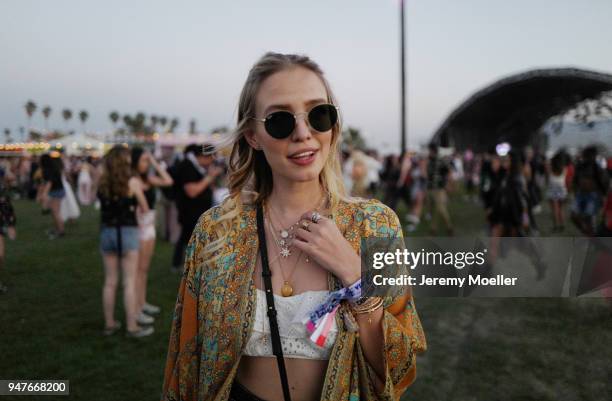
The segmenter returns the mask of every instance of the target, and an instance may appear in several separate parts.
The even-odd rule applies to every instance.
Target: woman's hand
[[[336,225],[331,219],[322,216],[315,224],[312,219],[313,212],[306,212],[301,218],[299,227],[296,231],[296,237],[292,244],[299,250],[302,251],[324,268],[329,271],[341,280],[345,286],[349,286],[361,278],[361,258],[355,251],[351,245],[344,237]]]

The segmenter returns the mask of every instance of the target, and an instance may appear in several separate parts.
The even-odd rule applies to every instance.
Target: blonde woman
[[[339,144],[341,129],[335,100],[321,69],[307,57],[268,53],[253,66],[241,93],[237,128],[233,137],[228,181],[231,196],[202,215],[187,246],[185,268],[180,286],[171,333],[162,396],[162,400],[357,400],[398,399],[415,378],[415,354],[425,349],[424,335],[410,295],[355,300],[352,296],[360,278],[360,237],[373,235],[401,236],[402,232],[396,214],[378,201],[346,198],[339,163]],[[312,311],[329,304],[331,291],[347,297],[312,328]],[[266,313],[272,307],[277,312],[272,320]]]

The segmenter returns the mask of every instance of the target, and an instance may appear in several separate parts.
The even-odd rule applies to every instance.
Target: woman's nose
[[[310,138],[312,134],[309,126],[306,120],[307,115],[303,114],[296,117],[296,125],[292,137],[296,141],[302,141],[306,140]]]

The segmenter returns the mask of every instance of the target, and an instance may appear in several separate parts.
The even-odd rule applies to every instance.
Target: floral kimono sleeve
[[[416,377],[416,354],[426,350],[426,342],[424,332],[419,319],[410,289],[405,289],[402,293],[393,295],[385,298],[382,324],[383,328],[384,342],[385,385],[382,394],[377,394],[380,400],[398,400],[405,391],[414,381]],[[382,232],[388,233],[399,238],[404,238],[398,216],[389,208],[380,203],[379,210],[385,217],[378,215],[377,220],[386,222],[386,227],[380,227]],[[374,370],[368,365],[369,375],[375,375]]]
[[[199,370],[201,351],[201,343],[198,333],[199,322],[198,317],[198,301],[200,290],[200,279],[203,262],[202,253],[207,237],[205,230],[204,218],[201,218],[194,231],[187,247],[184,273],[179,287],[177,300],[174,312],[166,364],[164,372],[164,382],[162,392],[162,401],[197,400],[199,389]]]

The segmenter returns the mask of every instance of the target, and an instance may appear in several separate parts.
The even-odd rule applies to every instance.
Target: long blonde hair
[[[120,145],[115,145],[105,156],[103,162],[103,172],[100,179],[99,191],[106,197],[123,197],[128,195],[128,182],[131,176],[130,152],[127,147]]]
[[[272,171],[262,151],[253,149],[246,140],[245,133],[252,129],[253,121],[251,117],[255,117],[256,96],[264,80],[276,73],[287,69],[299,67],[312,71],[320,78],[326,90],[328,102],[337,106],[335,97],[320,67],[305,55],[283,54],[268,52],[256,62],[251,69],[241,92],[238,108],[236,128],[231,134],[217,142],[216,146],[220,148],[231,147],[229,162],[228,183],[230,195],[224,202],[220,217],[213,224],[221,225],[215,229],[219,235],[218,239],[205,246],[205,253],[211,253],[220,248],[223,244],[233,218],[239,214],[248,195],[254,204],[262,203],[271,193],[273,186]],[[340,200],[350,201],[346,194],[343,182],[340,161],[341,123],[340,117],[332,129],[332,136],[329,153],[319,177],[320,184],[328,196],[331,210],[335,210]]]

